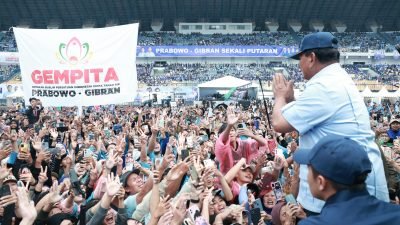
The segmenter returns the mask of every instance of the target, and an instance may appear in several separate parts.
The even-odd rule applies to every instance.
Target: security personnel
[[[347,137],[335,136],[331,135],[323,138],[311,149],[303,149],[294,153],[294,160],[300,164],[307,165],[308,169],[308,182],[312,195],[316,198],[326,202],[322,209],[321,214],[316,216],[312,216],[299,222],[300,225],[314,225],[318,224],[331,225],[353,225],[357,224],[368,225],[387,225],[400,224],[400,206],[391,204],[377,199],[375,196],[370,195],[366,188],[365,180],[371,171],[372,166],[367,154],[361,145]]]

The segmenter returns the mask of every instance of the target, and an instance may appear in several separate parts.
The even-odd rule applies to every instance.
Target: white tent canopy
[[[400,96],[400,88],[395,92],[393,94],[396,96]]]
[[[385,88],[387,87],[382,87],[382,89],[378,92],[378,96],[381,97],[395,97],[390,93],[389,93],[387,89]]]
[[[373,93],[367,85],[366,87],[362,93],[361,93],[363,97],[374,97],[377,95]]]
[[[248,81],[244,80],[231,76],[226,76],[221,78],[220,78],[210,81],[203,83],[198,85],[199,88],[227,88],[240,87],[251,84],[251,81]]]

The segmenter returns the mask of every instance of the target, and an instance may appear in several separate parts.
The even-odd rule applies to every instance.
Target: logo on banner
[[[76,37],[74,37],[69,40],[68,44],[62,43],[60,43],[58,49],[57,56],[60,61],[61,64],[77,65],[78,64],[87,64],[92,55],[92,52],[90,52],[90,47],[88,43],[87,42],[83,43]]]
[[[57,54],[60,64],[68,64],[77,68],[71,69],[34,69],[31,73],[32,82],[37,85],[46,84],[63,84],[65,85],[81,83],[88,84],[94,84],[114,82],[118,82],[119,79],[114,67],[105,68],[99,67],[94,68],[80,69],[79,65],[89,64],[89,60],[93,54],[90,50],[90,46],[87,42],[83,43],[76,37],[72,37],[67,44],[61,42],[59,45]]]

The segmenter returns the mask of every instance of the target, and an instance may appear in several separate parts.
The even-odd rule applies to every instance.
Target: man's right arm
[[[285,133],[290,132],[295,130],[292,125],[288,122],[282,114],[282,108],[294,100],[293,82],[291,81],[287,82],[283,75],[284,74],[276,74],[273,79],[273,88],[275,103],[273,110],[272,119],[272,123],[274,130],[281,133]]]
[[[287,133],[295,130],[295,129],[283,116],[281,111],[283,107],[287,104],[284,98],[279,98],[275,99],[275,105],[273,109],[272,120],[272,124],[275,131],[281,133]]]
[[[278,96],[275,97],[275,105],[273,113],[273,121],[274,129],[279,132],[286,132],[296,130],[302,135],[314,127],[317,126],[330,118],[336,113],[335,108],[336,107],[333,102],[331,94],[326,91],[327,87],[320,83],[309,84],[300,97],[294,101],[289,103],[284,95]]]

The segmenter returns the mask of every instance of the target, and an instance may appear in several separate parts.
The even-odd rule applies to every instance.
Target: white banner
[[[105,28],[75,29],[34,29],[14,28],[14,32],[18,46],[22,80],[24,88],[26,103],[30,97],[40,98],[44,106],[87,106],[133,102],[136,95],[137,85],[136,62],[136,50],[138,31],[138,24],[125,25]]]

